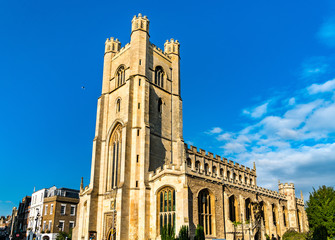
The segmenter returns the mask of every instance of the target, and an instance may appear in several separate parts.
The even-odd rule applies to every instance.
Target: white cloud
[[[222,132],[223,130],[219,127],[215,127],[210,130],[205,133],[212,135],[213,134],[218,134]]]
[[[232,137],[230,133],[225,133],[220,135],[216,138],[216,139],[220,141],[228,140],[232,138],[230,137]]]
[[[330,92],[335,90],[335,79],[331,80],[330,80],[322,84],[313,84],[309,87],[308,88],[309,93],[312,94],[322,93],[326,92]]]
[[[282,103],[280,106],[272,104],[270,110],[268,104],[271,100],[253,109],[253,111],[245,110],[250,117],[254,112],[258,112],[258,118],[254,118],[256,122],[238,131],[221,134],[215,138],[224,146],[221,146],[224,156],[245,164],[250,167],[254,161],[257,163],[257,173],[260,185],[273,189],[277,189],[277,180],[288,181],[292,181],[298,184],[302,184],[303,191],[310,191],[312,185],[316,187],[320,185],[330,183],[335,184],[334,174],[335,168],[335,97],[328,94],[314,94],[317,93],[323,93],[335,90],[335,79],[319,84],[312,84],[308,87],[297,92],[295,96],[290,96],[277,103]],[[270,111],[272,115],[264,115]],[[332,180],[325,181],[327,178]]]
[[[268,101],[267,103],[265,103],[251,110],[243,110],[243,114],[249,115],[253,118],[259,118],[263,116],[263,115],[267,113],[268,103],[269,105]]]

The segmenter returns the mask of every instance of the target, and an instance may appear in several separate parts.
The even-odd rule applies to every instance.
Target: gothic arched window
[[[250,198],[247,198],[245,201],[245,220],[250,221],[251,219],[251,202]]]
[[[200,161],[196,161],[195,164],[195,168],[197,172],[200,172]]]
[[[285,227],[287,226],[286,219],[286,211],[285,206],[282,207],[283,217],[283,223]]]
[[[230,171],[227,171],[227,180],[229,180],[231,176],[230,173]]]
[[[190,158],[187,158],[187,167],[191,168],[192,167],[192,163]]]
[[[108,148],[108,156],[107,177],[107,191],[109,191],[117,187],[119,182],[121,153],[121,129],[122,131],[121,125],[117,125],[114,129],[112,134],[111,135]]]
[[[176,209],[175,202],[176,204],[175,195],[175,191],[173,188],[169,187],[165,187],[159,191],[157,195],[157,205],[158,203],[157,210],[157,218],[158,222],[157,226],[159,227],[158,230],[161,233],[164,226],[168,226],[169,225],[173,227],[174,230],[175,226],[176,219],[176,215],[175,211]]]
[[[273,223],[275,227],[277,224],[276,213],[277,209],[275,205],[276,204],[272,204],[272,209]]]
[[[231,222],[233,222],[237,221],[237,215],[238,217],[237,210],[237,201],[234,195],[233,195],[229,197],[229,220],[230,218]]]
[[[205,174],[208,175],[209,173],[209,166],[206,162],[204,167],[205,171]]]
[[[220,172],[220,176],[223,177],[224,171],[221,167]]]
[[[122,66],[118,68],[115,79],[116,79],[116,87],[118,87],[122,85],[124,82],[125,84],[125,68]]]
[[[162,67],[161,66],[157,66],[155,70],[155,84],[162,88],[164,87],[164,72]]]
[[[213,233],[214,209],[214,205],[213,201],[214,199],[206,188],[199,193],[198,200],[198,205],[199,221],[199,225],[203,226],[205,234],[206,235],[212,235]]]
[[[215,175],[216,177],[217,171],[217,170],[215,166],[213,166],[212,171],[212,173],[216,174]]]

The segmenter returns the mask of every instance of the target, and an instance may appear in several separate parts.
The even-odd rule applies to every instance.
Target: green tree
[[[180,229],[178,236],[178,240],[189,240],[189,231],[188,226],[182,226]]]
[[[282,239],[283,240],[306,240],[307,237],[306,234],[303,233],[299,233],[294,230],[288,230],[283,234]]]
[[[333,187],[322,186],[317,190],[313,189],[313,193],[310,193],[309,199],[306,203],[306,211],[308,218],[310,229],[313,233],[313,239],[321,239],[319,235],[324,235],[325,231],[321,229],[324,227],[326,228],[327,237],[331,239],[335,237],[335,191]]]
[[[202,226],[198,225],[195,232],[195,236],[194,240],[205,240],[204,228]]]
[[[57,240],[63,240],[67,239],[70,240],[71,239],[71,235],[66,232],[61,231],[57,234],[56,239]]]
[[[172,225],[168,224],[169,225],[165,225],[162,229],[161,234],[161,239],[164,240],[174,240],[175,238],[174,229]]]

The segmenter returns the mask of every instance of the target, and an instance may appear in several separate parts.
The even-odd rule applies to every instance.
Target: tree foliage
[[[205,240],[204,228],[202,226],[198,225],[195,232],[195,236],[194,240]]]
[[[310,229],[313,233],[313,239],[323,239],[322,237],[325,233],[330,238],[335,238],[335,191],[333,187],[322,186],[317,190],[313,189],[313,193],[310,193],[309,199],[306,203],[306,211],[308,218]],[[319,235],[322,238],[318,238]]]
[[[61,231],[57,234],[56,239],[57,240],[69,240],[72,238],[71,234],[72,236],[71,232],[69,233],[62,231]]]
[[[288,230],[283,234],[282,239],[283,240],[305,240],[307,237],[308,236],[304,233],[299,233],[294,230],[290,230],[292,229]]]
[[[175,238],[174,229],[172,225],[168,224],[169,225],[166,225],[162,228],[161,233],[161,239],[164,240],[174,240]]]
[[[189,231],[188,226],[182,226],[180,229],[178,237],[178,240],[187,240],[191,239],[189,237]]]

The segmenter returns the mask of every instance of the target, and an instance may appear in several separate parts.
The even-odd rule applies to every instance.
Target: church
[[[130,41],[122,48],[118,39],[111,38],[106,40],[104,58],[102,92],[97,104],[96,127],[93,143],[90,182],[87,187],[81,183],[76,225],[73,231],[73,240],[128,240],[161,239],[161,232],[164,226],[172,225],[177,236],[182,225],[188,226],[191,238],[195,235],[195,231],[198,225],[203,226],[206,239],[225,239],[229,240],[256,239],[265,239],[265,235],[279,239],[289,228],[301,232],[309,230],[302,194],[300,199],[296,197],[294,183],[279,183],[277,192],[257,186],[257,177],[255,165],[251,168],[206,151],[184,143],[183,135],[182,102],[180,84],[180,43],[176,40],[166,40],[163,51],[150,42],[149,27],[149,18],[140,14],[132,18]],[[254,210],[252,206],[253,201],[261,207],[261,227],[256,227]]]

